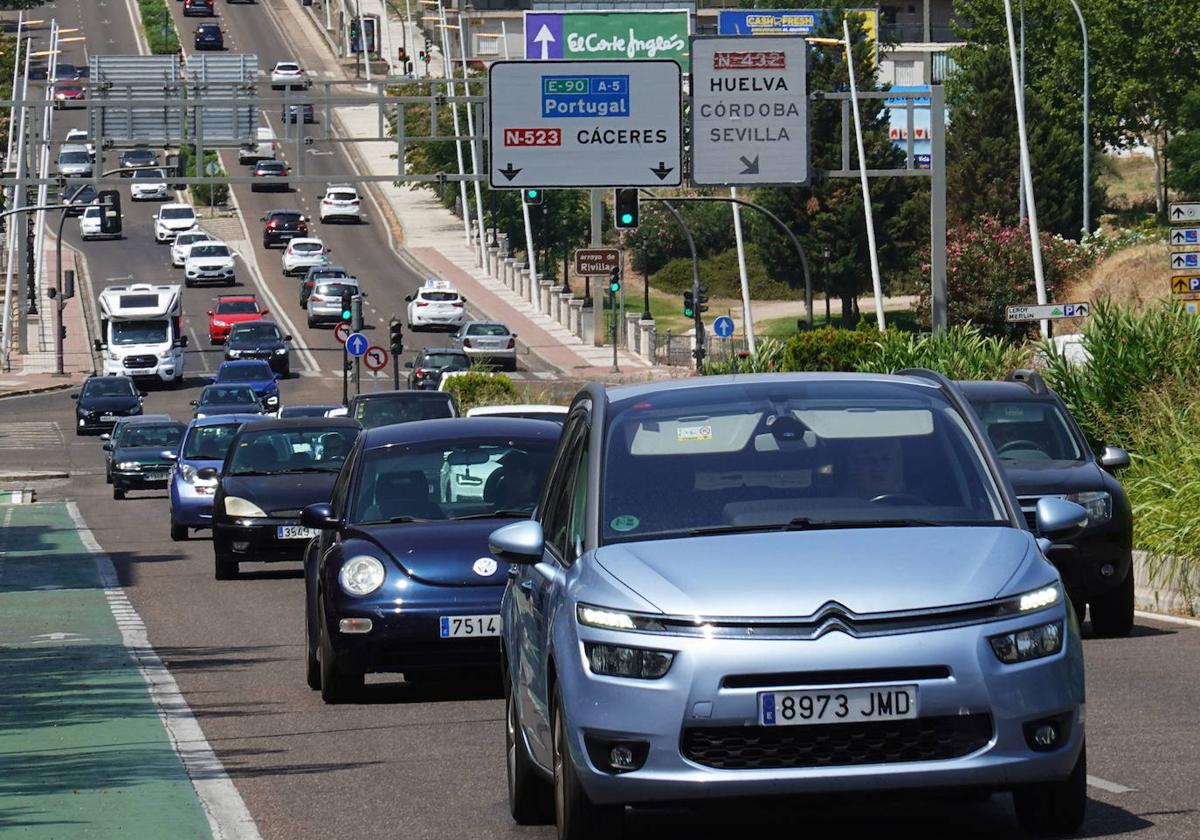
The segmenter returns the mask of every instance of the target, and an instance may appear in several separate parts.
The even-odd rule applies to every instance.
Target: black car
[[[442,392],[431,393],[413,390],[403,391],[389,391],[360,394],[351,399],[347,414],[368,429],[388,425],[423,420],[453,418],[459,416],[458,407],[452,395]]]
[[[423,348],[414,361],[406,362],[405,367],[412,369],[407,378],[409,389],[424,390],[437,390],[445,373],[452,371],[465,371],[471,368],[471,360],[463,350],[451,348]]]
[[[291,168],[281,160],[260,160],[255,164],[253,175],[257,180],[251,184],[251,191],[263,191],[267,190],[288,192],[290,190],[287,179]]]
[[[132,177],[134,168],[144,167],[159,166],[159,156],[154,150],[146,148],[135,148],[124,151],[119,158],[119,164],[122,169],[121,177]]]
[[[284,378],[290,377],[290,356],[288,344],[292,339],[291,335],[283,333],[276,322],[262,320],[237,324],[232,327],[225,345],[225,360],[250,359],[262,359],[269,363],[273,371],[282,374]]]
[[[178,421],[160,416],[144,416],[124,420],[115,428],[112,438],[104,443],[105,452],[110,453],[112,491],[114,499],[124,499],[126,492],[133,490],[166,489],[170,470],[177,456],[177,451],[186,426]]]
[[[198,50],[224,50],[223,34],[219,24],[205,23],[197,26],[194,31],[194,47]]]
[[[98,375],[87,378],[79,391],[71,394],[71,398],[76,400],[76,434],[80,435],[112,429],[119,418],[143,414],[143,396],[131,378],[123,376],[108,376]]]
[[[361,687],[367,672],[403,672],[407,682],[440,672],[494,674],[499,660],[499,605],[507,580],[507,564],[495,562],[488,548],[488,535],[505,520],[528,518],[536,503],[560,434],[558,424],[506,418],[440,420],[364,431],[341,473],[332,500],[305,508],[301,522],[320,531],[305,551],[307,654],[307,681],[328,703],[344,700]]]
[[[1127,496],[1113,472],[1129,465],[1129,454],[1122,449],[1107,445],[1097,457],[1064,403],[1035,371],[1015,371],[1003,382],[964,382],[958,383],[981,421],[1003,465],[1031,530],[1035,530],[1035,511],[1038,500],[1044,497],[1066,498],[1083,506],[1090,516],[1083,534],[1070,542],[1053,544],[1047,555],[1059,570],[1081,623],[1087,606],[1095,634],[1108,637],[1126,636],[1132,630],[1135,588],[1132,567],[1132,514]]]
[[[259,220],[264,223],[263,234],[263,247],[271,247],[285,244],[293,238],[307,236],[309,231],[307,218],[301,211],[290,209],[275,209],[268,212]]]
[[[300,524],[300,510],[311,504],[330,501],[337,475],[361,428],[358,423],[347,418],[304,418],[285,420],[269,420],[243,426],[234,437],[220,473],[214,499],[213,536],[215,577],[219,580],[235,578],[241,562],[301,560],[307,541],[318,533]],[[217,478],[215,469],[198,471],[200,479]]]
[[[251,414],[264,414],[266,410],[252,388],[247,385],[210,385],[203,388],[199,398],[190,402],[195,408],[194,415],[195,419],[224,415]]]
[[[286,123],[296,123],[298,118],[298,114],[302,114],[303,123],[310,124],[315,122],[315,115],[313,105],[309,103],[282,105],[281,108],[280,121]]]
[[[214,0],[183,0],[183,16],[211,16],[215,14],[214,4]]]
[[[299,298],[300,308],[307,308],[308,301],[316,284],[322,280],[333,280],[353,277],[343,266],[322,265],[324,266],[312,266],[308,268],[300,283]]]
[[[68,216],[73,217],[82,215],[84,208],[97,199],[97,192],[94,186],[88,182],[82,184],[72,181],[67,181],[61,191],[62,203],[69,206],[66,212]]]

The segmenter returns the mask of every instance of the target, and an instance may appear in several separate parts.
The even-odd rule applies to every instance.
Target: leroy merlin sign
[[[689,72],[690,66],[688,53],[689,15],[687,10],[659,11],[525,12],[525,58],[529,60],[673,59],[680,64],[684,73]]]

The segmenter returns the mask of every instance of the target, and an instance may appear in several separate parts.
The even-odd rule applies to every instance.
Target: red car
[[[60,81],[53,84],[52,89],[53,91],[52,96],[56,108],[60,108],[69,102],[81,101],[86,99],[86,88],[81,84],[77,82],[66,82]]]
[[[236,295],[218,297],[216,309],[209,311],[209,335],[211,344],[216,345],[226,340],[233,325],[246,322],[261,320],[269,311],[260,307],[255,295]]]

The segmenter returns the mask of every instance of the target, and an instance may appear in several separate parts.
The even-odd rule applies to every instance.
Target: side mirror
[[[1098,460],[1101,467],[1107,470],[1117,470],[1126,468],[1130,466],[1130,457],[1128,452],[1122,448],[1113,446],[1105,446],[1103,453]]]
[[[514,333],[510,333],[510,337],[514,339],[518,338],[518,334]]]
[[[96,352],[100,352],[104,349],[105,345],[101,339],[95,339],[93,342],[93,347]]]
[[[78,393],[72,393],[69,395],[71,399],[75,400],[79,400],[80,394]]]
[[[410,294],[403,299],[407,302],[412,302],[413,298]]]
[[[544,536],[541,524],[533,519],[513,523],[500,528],[490,534],[488,542],[489,548],[498,560],[527,565],[541,562],[544,548]]]
[[[1036,521],[1038,530],[1041,535],[1054,542],[1068,541],[1080,535],[1088,523],[1088,513],[1081,505],[1061,499],[1051,498],[1043,498],[1038,501],[1036,508]]]
[[[285,341],[291,341],[293,340],[291,335],[289,334],[283,337],[284,342]]]
[[[217,479],[219,475],[219,471],[213,467],[206,467],[196,471],[196,478],[201,480],[210,481]]]
[[[198,400],[192,400],[188,403],[192,406],[198,406]]]
[[[273,378],[277,381],[278,381],[284,378],[283,374],[280,372],[276,372],[273,374]]]
[[[332,505],[325,503],[315,503],[307,506],[301,510],[301,523],[306,527],[322,530],[331,530],[339,527],[340,523],[335,514]]]
[[[260,311],[260,315],[265,315],[269,314],[269,310],[268,309],[264,309]]]
[[[102,433],[99,438],[103,441],[111,441],[111,433]]]
[[[266,222],[267,220],[266,216],[263,216],[259,218],[260,223],[261,222]]]
[[[102,445],[102,449],[107,452],[112,452],[114,448],[112,442],[107,442]]]
[[[185,348],[188,346],[188,338],[185,334],[179,337],[179,346]]]
[[[207,315],[211,317],[212,316],[214,315],[214,311],[210,310],[208,312],[207,310]]]

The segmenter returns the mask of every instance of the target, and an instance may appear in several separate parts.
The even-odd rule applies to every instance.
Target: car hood
[[[230,266],[234,264],[234,259],[231,257],[188,257],[185,261],[185,268],[208,266]],[[223,316],[216,316],[221,320],[251,320],[257,317],[247,318],[244,316]]]
[[[281,518],[299,518],[301,509],[311,504],[330,502],[334,483],[337,476],[337,472],[319,473],[313,472],[263,476],[223,476],[219,482],[223,496],[237,496],[256,504],[270,515]]]
[[[286,346],[282,340],[275,339],[273,340],[261,340],[257,341],[252,345],[227,345],[227,350],[246,354],[263,353],[269,353]]]
[[[741,617],[799,617],[813,614],[831,600],[858,614],[920,609],[983,601],[996,597],[1025,561],[1033,545],[1029,532],[1012,527],[974,527],[892,528],[741,534],[627,543],[601,547],[594,556],[602,568],[666,614]]]
[[[197,414],[202,414],[206,417],[211,417],[219,415],[226,415],[254,413],[253,406],[243,403],[236,403],[224,404],[217,403],[217,404],[203,405],[197,406]]]
[[[261,316],[256,313],[218,314],[211,316],[211,320],[215,322],[234,323],[239,323],[251,321],[260,320]],[[185,265],[191,265],[202,260],[199,258],[191,258],[186,261]]]
[[[1017,495],[1038,495],[1102,490],[1106,489],[1103,472],[1097,464],[1089,461],[1068,461],[1049,460],[1045,461],[1000,462]]]
[[[357,535],[387,554],[411,577],[431,584],[455,586],[503,585],[506,581],[507,563],[496,563],[488,547],[488,537],[498,527],[513,520],[496,518],[474,520],[368,526],[357,530]],[[495,566],[492,575],[481,575],[473,569],[480,559],[494,561],[479,565],[484,572]]]
[[[81,410],[92,411],[124,411],[132,409],[139,404],[137,397],[129,395],[114,395],[112,396],[101,396],[81,398],[78,403]]]
[[[164,446],[141,446],[137,447],[123,447],[116,449],[113,453],[113,463],[120,463],[126,461],[131,461],[141,463],[168,463],[170,459],[164,458],[163,453],[175,451],[174,447]]]
[[[197,219],[158,219],[157,223],[164,228],[172,230],[183,230],[193,228],[197,223]]]

